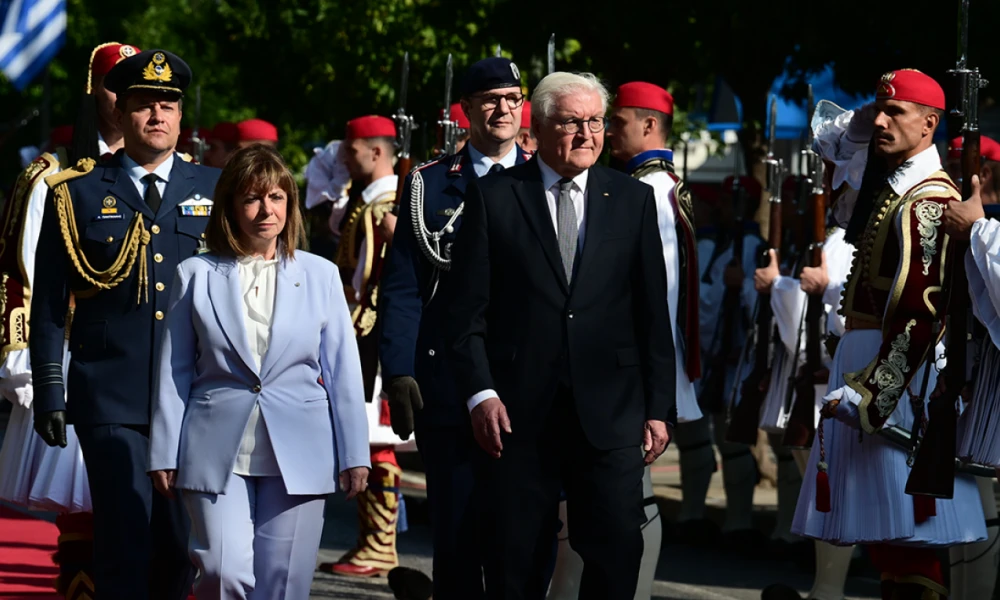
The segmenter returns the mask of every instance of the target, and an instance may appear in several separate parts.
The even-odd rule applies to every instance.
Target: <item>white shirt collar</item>
[[[141,182],[143,177],[151,173],[140,165],[125,153],[123,152],[122,165],[129,175],[137,184]],[[160,181],[169,182],[171,172],[174,162],[174,153],[171,153],[164,162],[155,168],[152,172],[158,176]]]
[[[500,164],[506,169],[511,167],[516,164],[518,148],[516,144],[512,145],[511,150],[498,161],[496,161],[477,150],[470,142],[467,145],[471,162],[477,177],[481,177],[486,175],[495,162]]]
[[[931,146],[912,158],[902,167],[889,176],[888,182],[895,193],[901,196],[922,181],[926,179],[935,172],[941,169],[940,156],[935,146]]]
[[[541,172],[544,189],[548,190],[557,184],[563,177],[557,173],[550,167],[536,154],[539,167]],[[580,192],[584,192],[588,181],[589,169],[586,169],[571,179]]]
[[[375,180],[364,189],[361,194],[363,200],[365,204],[369,204],[378,197],[390,192],[396,192],[398,181],[398,175],[392,174]]]
[[[100,156],[111,153],[110,147],[106,142],[100,132],[98,132],[98,140],[99,152]]]

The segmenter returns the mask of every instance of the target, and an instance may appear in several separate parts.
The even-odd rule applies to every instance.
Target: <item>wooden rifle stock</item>
[[[927,426],[915,456],[905,490],[908,494],[950,499],[953,495],[956,470],[955,459],[957,439],[957,403],[962,390],[967,382],[966,369],[968,353],[968,320],[969,308],[968,285],[964,267],[964,259],[969,246],[967,242],[952,238],[948,251],[950,259],[944,289],[949,291],[946,333],[947,364],[941,376],[945,378],[945,389],[941,395],[930,400],[927,409]],[[968,131],[964,133],[962,162],[963,176],[963,200],[971,196],[971,178],[980,172],[980,135],[978,131]],[[924,368],[933,368],[933,361],[929,360]]]
[[[742,383],[740,402],[733,408],[725,440],[734,443],[753,445],[757,443],[760,412],[765,400],[767,390],[763,389],[769,373],[768,356],[772,332],[773,318],[769,292],[760,292],[758,296],[754,366],[752,371]],[[770,205],[770,217],[768,233],[768,246],[777,252],[781,245],[781,203],[772,198]],[[770,261],[769,251],[765,250],[759,257],[759,267],[763,268],[769,265]]]
[[[815,403],[815,385],[823,383],[820,379],[820,374],[823,369],[821,349],[822,339],[822,321],[825,316],[824,303],[821,294],[811,294],[808,299],[806,318],[806,360],[795,383],[795,398],[781,445],[792,448],[807,448],[811,447],[815,431],[816,408]],[[815,268],[821,266],[826,232],[826,197],[822,180],[814,182],[811,207],[813,220],[812,226],[813,244],[811,249],[810,266]]]

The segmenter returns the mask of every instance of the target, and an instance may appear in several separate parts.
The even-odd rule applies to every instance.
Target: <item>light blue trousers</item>
[[[192,524],[189,546],[191,559],[198,571],[194,587],[197,600],[308,600],[322,532],[325,496],[293,496],[287,494],[281,477],[245,477],[233,474],[230,478],[225,493],[221,495],[182,491],[183,500]]]

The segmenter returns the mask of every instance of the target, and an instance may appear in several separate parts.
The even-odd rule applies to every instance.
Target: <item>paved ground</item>
[[[805,593],[811,584],[811,573],[804,572],[791,563],[772,560],[752,560],[729,555],[717,548],[708,550],[692,548],[671,543],[669,524],[677,510],[680,498],[679,475],[676,449],[670,449],[654,466],[655,491],[667,526],[654,591],[654,600],[758,600],[760,589],[771,583],[784,581]],[[407,471],[404,483],[408,500],[409,530],[398,537],[401,564],[431,573],[431,547],[421,476],[417,470]],[[336,497],[328,501],[320,561],[334,561],[353,544],[357,530],[354,505]],[[362,599],[387,600],[393,597],[383,579],[357,581],[317,573],[312,598]],[[755,495],[755,522],[762,531],[770,531],[774,517],[775,495],[773,490],[759,486]],[[859,576],[850,578],[847,597],[858,600],[877,599],[877,582],[872,573],[862,569]],[[720,521],[725,505],[720,476],[716,473],[709,494],[709,517]],[[0,409],[0,439],[6,426],[7,411]],[[41,518],[55,518],[49,514],[39,514]]]

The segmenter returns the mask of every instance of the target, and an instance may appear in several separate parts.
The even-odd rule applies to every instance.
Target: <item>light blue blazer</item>
[[[155,375],[150,441],[149,470],[177,470],[176,488],[208,493],[224,494],[253,405],[258,401],[287,492],[292,495],[319,495],[338,491],[338,473],[353,467],[370,466],[369,440],[359,353],[338,269],[331,262],[303,251],[296,251],[294,260],[281,259],[277,267],[275,301],[268,348],[258,373],[245,330],[239,273],[236,260],[205,253],[185,260],[178,265]]]

